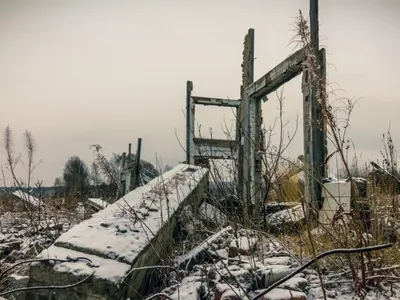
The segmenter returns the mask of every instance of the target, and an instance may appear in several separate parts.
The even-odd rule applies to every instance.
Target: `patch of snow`
[[[1,227],[9,228],[14,224],[16,220],[12,213],[11,212],[7,212],[2,216],[1,217],[0,221]]]
[[[175,260],[178,264],[179,265],[185,262],[189,263],[191,259],[192,259],[198,256],[201,252],[206,250],[212,245],[214,241],[221,237],[223,234],[233,230],[234,229],[230,226],[225,227],[225,228],[209,237],[198,246],[186,254],[175,258]]]
[[[263,299],[266,300],[284,300],[297,299],[301,300],[303,299],[307,299],[307,295],[305,293],[301,292],[288,290],[279,288],[276,288],[264,295]]]
[[[108,202],[99,198],[88,198],[88,201],[93,205],[101,209],[103,209],[107,207],[108,206]]]
[[[301,291],[305,289],[305,286],[306,288],[308,284],[308,280],[304,278],[300,277],[293,277],[288,280],[281,285],[280,284],[279,288],[283,288],[285,289]]]
[[[233,288],[235,289],[230,289],[224,292],[221,297],[220,299],[223,300],[238,299],[247,300],[248,298],[243,294],[243,290],[239,288]]]
[[[305,218],[304,212],[301,204],[299,204],[295,206],[294,207],[277,212],[270,215],[268,217],[267,221],[269,225],[278,225],[284,223],[298,222]]]
[[[248,253],[253,249],[257,242],[257,239],[255,238],[250,237],[250,238],[244,236],[240,236],[238,240],[238,244],[240,249],[243,253]]]
[[[290,257],[286,256],[279,256],[281,257],[276,257],[264,258],[263,260],[263,264],[267,267],[270,265],[274,266],[277,265],[288,265],[292,263],[293,261]]]
[[[7,277],[10,278],[11,278],[15,280],[25,280],[30,277],[26,276],[23,276],[16,274],[12,274]]]
[[[55,263],[53,269],[56,272],[67,273],[71,273],[77,276],[87,276],[92,274],[95,270],[94,277],[118,283],[130,269],[131,265],[110,259],[101,258],[97,256],[92,255],[59,247],[53,245],[47,249],[42,251],[37,258],[53,258],[66,259],[68,256],[72,258],[83,257],[90,259],[97,267],[93,268],[87,265],[87,261],[60,263]],[[37,265],[40,263],[36,262],[32,265]]]
[[[181,299],[190,300],[195,300],[199,299],[198,294],[198,292],[201,286],[201,277],[200,277],[190,276],[192,277],[188,277],[184,278],[180,284],[179,289],[171,295],[169,297],[174,300],[183,300]]]

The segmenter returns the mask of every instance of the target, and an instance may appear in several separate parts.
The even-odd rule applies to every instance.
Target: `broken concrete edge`
[[[88,293],[95,294],[89,290],[95,291],[100,295],[102,293],[116,297],[119,295],[119,283],[122,278],[130,269],[130,265],[110,259],[101,258],[97,256],[59,247],[53,245],[49,248],[43,251],[37,258],[66,258],[67,256],[74,257],[84,257],[90,259],[95,264],[99,266],[98,268],[93,268],[89,266],[84,262],[56,263],[43,263],[35,262],[31,264],[29,276],[30,278],[28,285],[29,287],[47,285],[63,285],[76,283],[94,273],[92,278],[72,291],[68,291],[68,294],[80,293],[84,294]],[[46,295],[50,291],[36,291],[31,294],[27,294],[27,299],[35,299],[32,295],[41,294]]]
[[[304,211],[302,204],[298,204],[290,208],[279,211],[271,214],[267,216],[267,224],[268,228],[271,233],[292,233],[290,232],[301,230],[304,226],[307,220]]]
[[[89,219],[76,226],[63,235],[55,242],[56,246],[67,248],[105,258],[112,258],[130,264],[156,234],[168,219],[173,214],[206,174],[203,168],[181,165],[155,179],[148,184],[129,193],[116,202],[105,209],[95,214]]]
[[[59,300],[88,295],[100,295],[105,299],[125,299],[146,292],[146,282],[154,270],[150,269],[128,272],[133,269],[157,264],[169,256],[173,240],[173,233],[176,228],[176,216],[180,209],[189,205],[196,207],[200,205],[207,186],[208,176],[208,169],[186,165],[179,166],[155,179],[146,186],[137,189],[80,224],[61,236],[49,249],[43,251],[37,258],[49,258],[86,257],[92,260],[94,264],[99,266],[90,280],[64,295],[60,294],[54,298]],[[93,269],[81,262],[50,265],[42,263],[35,263],[31,265],[29,286],[42,285],[62,285],[75,283],[91,274]],[[144,222],[151,220],[146,224],[141,224],[142,232],[132,231],[127,235],[128,230],[123,233],[115,232],[115,227],[109,226],[105,227],[100,224],[115,221],[117,225],[128,225],[132,224],[132,218],[125,218],[121,224],[121,215],[116,213],[121,211],[121,206],[126,203],[132,206],[146,202],[146,191],[155,193],[156,198],[151,201],[153,210],[147,212]],[[171,184],[176,190],[167,195],[170,205],[168,210],[165,205],[156,209],[157,197],[161,199],[164,195],[154,190],[161,185]],[[167,216],[167,210],[171,217],[164,222],[153,222],[159,209]],[[109,243],[114,241],[116,248],[113,256],[107,256],[104,251]],[[130,257],[126,258],[124,251],[131,251],[133,247],[137,249]],[[140,235],[144,241],[135,240],[135,235]],[[49,292],[44,290],[41,294],[44,298]],[[101,234],[90,235],[100,230]],[[125,282],[122,289],[121,282]],[[82,243],[75,245],[77,241]],[[114,231],[110,231],[112,227]]]
[[[135,299],[140,294],[144,295],[148,285],[149,279],[156,268],[155,269],[151,269],[134,270],[144,266],[154,266],[160,263],[160,261],[167,259],[172,262],[171,251],[173,250],[174,242],[173,234],[176,230],[177,220],[180,211],[186,207],[191,206],[194,211],[202,202],[204,193],[207,189],[208,181],[208,170],[202,174],[202,178],[197,181],[197,185],[181,203],[180,207],[175,212],[169,221],[169,226],[164,226],[158,233],[155,239],[150,242],[142,252],[144,255],[138,255],[136,259],[133,263],[131,269],[136,271],[130,271],[129,276],[123,279],[123,290],[122,294],[125,298]]]
[[[89,204],[95,207],[95,208],[99,210],[103,209],[109,205],[110,204],[106,201],[100,198],[89,198],[87,199],[89,203]]]
[[[218,232],[214,234],[208,238],[195,248],[190,251],[186,254],[175,258],[175,263],[182,268],[186,270],[189,266],[192,260],[193,260],[203,251],[207,250],[213,242],[227,232],[231,232],[233,231],[233,227],[231,226],[227,226]]]
[[[194,265],[183,272],[185,276],[179,284],[174,283],[162,291],[172,299],[201,299],[205,292],[209,299],[246,299],[241,291],[245,290],[249,293],[256,294],[263,288],[267,287],[289,274],[298,267],[297,260],[292,258],[289,254],[282,256],[283,247],[274,243],[269,239],[265,239],[256,231],[244,228],[238,229],[227,227],[209,237],[207,240],[185,255],[175,259],[181,263],[181,270],[189,263]],[[305,290],[308,281],[303,278],[294,278],[279,287],[283,289],[295,290],[300,292]],[[234,254],[230,250],[232,245],[237,248]],[[235,298],[228,298],[232,294],[233,290]],[[257,236],[257,240],[250,241]],[[256,248],[250,247],[252,243]]]

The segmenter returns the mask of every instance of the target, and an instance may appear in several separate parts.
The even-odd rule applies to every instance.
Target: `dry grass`
[[[303,194],[304,190],[302,185],[300,181],[301,181],[301,177],[300,173],[290,177],[280,188],[281,201],[284,202],[300,202],[303,197]]]
[[[300,202],[304,195],[304,182],[302,170],[299,168],[288,168],[285,163],[281,163],[281,165],[277,168],[277,172],[276,179],[273,184],[272,189],[269,196],[269,202]]]
[[[400,198],[391,194],[387,191],[380,190],[373,187],[369,184],[369,189],[371,196],[367,199],[371,208],[371,221],[369,235],[363,230],[363,235],[365,239],[364,245],[375,245],[393,242],[393,246],[388,249],[366,255],[365,265],[368,272],[374,272],[379,269],[399,264],[400,260],[400,248],[397,242],[400,238],[400,229],[399,222],[394,213],[393,206],[394,198],[397,206]],[[359,217],[350,215],[340,215],[336,221],[328,225],[314,224],[311,237],[305,225],[296,231],[278,236],[278,239],[301,260],[313,257],[313,247],[318,254],[336,248],[355,248],[360,247],[357,230],[361,230],[357,225],[359,221]],[[332,256],[324,259],[321,263],[321,267],[331,270],[336,270],[349,271],[349,259],[356,269],[360,269],[360,259],[356,256]],[[293,191],[296,186],[291,181],[287,183],[283,190]],[[371,190],[375,191],[372,195]]]

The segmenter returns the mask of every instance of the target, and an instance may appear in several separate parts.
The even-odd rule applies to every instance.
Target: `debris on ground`
[[[305,220],[305,215],[304,210],[302,204],[298,204],[288,208],[287,208],[271,214],[266,217],[267,224],[270,232],[281,233],[293,231],[297,230],[303,227]]]

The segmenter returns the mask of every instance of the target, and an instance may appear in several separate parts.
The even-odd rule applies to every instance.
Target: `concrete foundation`
[[[142,299],[148,292],[148,281],[155,269],[145,267],[159,265],[170,255],[174,240],[173,235],[177,228],[176,216],[181,209],[189,205],[198,207],[201,203],[208,179],[208,169],[187,165],[179,165],[142,187],[138,188],[78,225],[59,237],[53,245],[41,253],[37,258],[57,258],[61,259],[83,257],[90,259],[93,264],[88,266],[86,261],[59,263],[35,263],[31,264],[29,286],[70,285],[80,281],[93,273],[91,278],[78,286],[73,288],[61,290],[38,290],[27,294],[26,299],[40,300],[44,299],[61,300],[83,299],[88,300]]]

